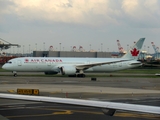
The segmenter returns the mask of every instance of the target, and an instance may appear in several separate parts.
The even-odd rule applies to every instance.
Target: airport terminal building
[[[96,58],[118,58],[122,57],[125,53],[113,52],[96,52],[98,51],[94,52],[86,51],[87,52],[83,51],[85,52],[69,51],[33,51],[32,56],[35,57],[81,57]],[[139,58],[137,59],[142,60],[146,60],[148,61],[153,60],[149,57],[146,57],[149,55],[146,53],[144,53],[143,50],[140,54]]]
[[[98,58],[109,58],[113,57],[111,52],[82,52],[68,51],[33,51],[33,57],[83,57]]]

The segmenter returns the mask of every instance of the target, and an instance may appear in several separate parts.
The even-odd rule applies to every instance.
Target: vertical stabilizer
[[[127,52],[122,58],[133,59],[138,59],[139,56],[144,42],[145,38],[140,38],[134,45],[134,46],[130,48],[133,48],[128,51]]]

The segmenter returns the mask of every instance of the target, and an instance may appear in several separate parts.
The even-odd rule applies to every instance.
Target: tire
[[[15,72],[14,77],[17,77],[17,74]]]

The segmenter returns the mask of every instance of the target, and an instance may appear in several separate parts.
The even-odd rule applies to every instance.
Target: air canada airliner
[[[123,57],[119,58],[81,58],[61,57],[27,57],[15,58],[10,60],[1,67],[4,69],[9,70],[13,72],[15,77],[16,76],[18,71],[25,72],[44,72],[45,74],[49,73],[56,74],[60,73],[63,75],[74,76],[81,77],[85,77],[85,73],[90,72],[110,72],[127,69],[137,67],[142,65],[143,64],[139,61],[137,61],[142,47],[144,42],[145,38],[140,38],[134,45]]]

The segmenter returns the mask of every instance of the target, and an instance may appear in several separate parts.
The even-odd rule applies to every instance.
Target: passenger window
[[[13,62],[9,61],[6,63],[13,64],[11,63]]]

